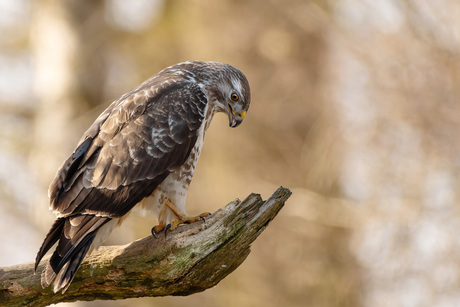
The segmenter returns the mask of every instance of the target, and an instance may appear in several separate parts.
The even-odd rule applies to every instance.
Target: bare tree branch
[[[205,223],[199,222],[183,226],[168,234],[166,238],[162,236],[158,238],[147,237],[123,246],[104,246],[85,259],[69,289],[64,293],[53,294],[51,287],[42,290],[40,284],[40,274],[44,266],[40,265],[35,275],[33,269],[33,263],[0,268],[0,306],[45,306],[53,303],[77,301],[106,300],[173,295],[189,295],[212,287],[238,267],[249,256],[251,244],[277,214],[291,194],[288,189],[281,187],[265,202],[258,194],[251,194],[244,201],[235,200],[206,219]]]

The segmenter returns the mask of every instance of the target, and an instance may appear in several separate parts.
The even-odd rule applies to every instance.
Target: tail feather
[[[45,288],[49,286],[52,282],[56,276],[56,274],[51,267],[50,263],[48,262],[45,267],[45,268],[42,273],[41,278],[41,284],[42,288]]]
[[[37,267],[44,254],[59,240],[58,246],[52,255],[41,276],[41,283],[43,288],[48,287],[54,280],[54,292],[61,290],[66,291],[73,279],[84,258],[91,246],[99,229],[104,225],[111,220],[110,218],[91,215],[77,216],[62,218],[56,220],[41,247],[37,255],[35,267]]]
[[[56,251],[56,255],[61,263],[51,260],[52,264],[56,270],[60,270],[63,264],[67,262],[67,258],[72,254],[73,250],[79,247],[83,240],[85,240],[88,234],[98,230],[101,226],[108,222],[111,219],[92,215],[85,215],[83,219],[80,218],[81,216],[68,217],[62,231]]]
[[[40,262],[43,257],[48,251],[59,239],[61,235],[64,225],[65,219],[61,218],[57,218],[53,224],[37,254],[35,264],[35,272]]]
[[[80,266],[92,243],[97,232],[98,231],[94,231],[86,236],[85,238],[73,252],[71,257],[69,257],[65,263],[61,268],[55,279],[54,284],[53,291],[56,293],[63,288],[63,293],[67,290],[74,278],[76,272]]]

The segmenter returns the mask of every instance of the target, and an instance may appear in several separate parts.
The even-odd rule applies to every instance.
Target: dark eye
[[[235,93],[232,93],[230,99],[231,97],[231,100],[236,102],[237,101],[239,100],[239,96]]]

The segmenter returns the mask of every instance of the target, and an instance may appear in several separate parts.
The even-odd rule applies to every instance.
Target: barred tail
[[[54,285],[53,289],[55,293],[62,289],[64,293],[71,283],[76,273],[93,242],[99,229],[105,224],[111,220],[110,218],[91,215],[78,215],[57,219],[51,228],[42,245],[36,257],[35,269],[37,269],[39,263],[47,251],[58,241],[57,247],[41,275],[41,284],[43,288],[47,287],[54,281]]]

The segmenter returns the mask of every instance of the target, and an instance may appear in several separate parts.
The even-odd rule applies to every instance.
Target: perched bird
[[[134,206],[147,196],[154,199],[149,208],[160,223],[151,230],[153,234],[176,228],[179,224],[197,221],[202,217],[188,217],[185,210],[185,199],[203,143],[205,133],[216,111],[228,114],[230,127],[237,127],[242,121],[250,105],[250,89],[247,79],[241,71],[229,65],[216,62],[193,61],[176,64],[163,70],[112,103],[95,121],[84,134],[74,151],[63,164],[49,188],[50,208],[57,217],[36,256],[35,270],[45,254],[57,243],[57,246],[41,276],[42,287],[47,287],[54,281],[54,292],[66,291],[87,252],[98,247]]]

